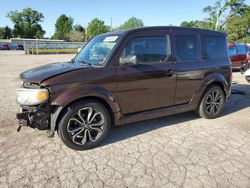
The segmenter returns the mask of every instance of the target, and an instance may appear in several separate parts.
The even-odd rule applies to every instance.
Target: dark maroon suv
[[[17,113],[17,117],[20,121],[20,125],[25,125],[43,130],[47,130],[51,136],[57,131],[61,139],[68,147],[79,150],[92,148],[99,144],[107,135],[111,127],[149,119],[161,117],[194,110],[202,117],[210,119],[218,117],[222,110],[225,102],[230,94],[232,73],[227,48],[226,34],[209,30],[174,27],[146,27],[128,30],[112,32],[97,36],[88,42],[72,61],[61,63],[55,63],[32,69],[22,73],[20,77],[23,83],[17,94],[17,101],[21,107],[21,112]]]
[[[242,64],[246,64],[247,62],[247,52],[250,51],[250,47],[248,45],[242,44],[228,44],[228,53],[231,61],[232,67],[233,69],[237,69],[241,68]]]

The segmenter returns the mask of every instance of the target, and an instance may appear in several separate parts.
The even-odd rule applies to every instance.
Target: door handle
[[[174,72],[174,71],[170,69],[171,70],[169,70],[164,73],[165,76],[169,77],[173,76]]]

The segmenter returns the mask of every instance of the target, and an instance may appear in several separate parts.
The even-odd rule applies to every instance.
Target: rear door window
[[[222,36],[203,36],[202,39],[202,54],[203,58],[209,59],[216,58],[223,58],[228,57],[227,44],[226,37]],[[232,54],[235,53],[235,49],[233,49],[229,52]]]
[[[176,54],[178,59],[184,61],[197,60],[198,56],[198,49],[196,37],[195,35],[177,35],[175,36],[176,48]]]

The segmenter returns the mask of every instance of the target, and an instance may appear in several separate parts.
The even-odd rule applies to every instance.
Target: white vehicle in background
[[[247,54],[248,63],[248,67],[246,68],[248,68],[244,74],[247,81],[250,82],[250,50]]]
[[[244,74],[247,81],[250,83],[250,69],[248,69]]]

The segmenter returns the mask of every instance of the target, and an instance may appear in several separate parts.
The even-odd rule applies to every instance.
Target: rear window
[[[202,39],[202,54],[203,58],[211,59],[212,58],[223,58],[228,57],[227,46],[227,42],[225,37],[223,36],[203,36]],[[231,52],[231,54],[235,53],[233,48]]]
[[[236,45],[236,47],[239,55],[240,54],[246,54],[247,53],[246,50],[245,45]]]

